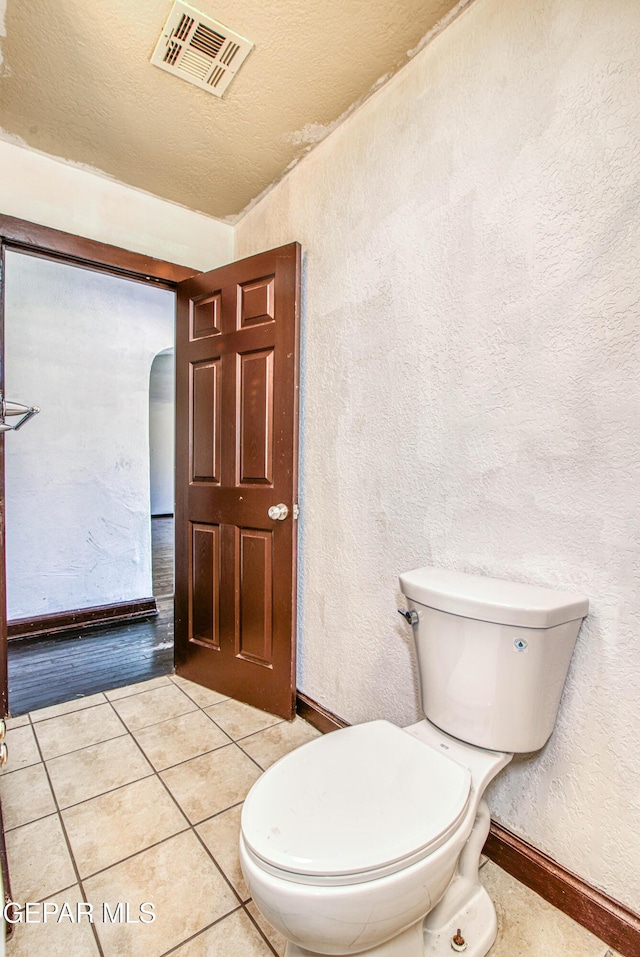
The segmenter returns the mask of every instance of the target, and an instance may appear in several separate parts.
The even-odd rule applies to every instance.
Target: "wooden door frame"
[[[202,270],[184,266],[155,258],[9,216],[0,214],[0,249],[2,254],[0,278],[0,337],[4,343],[4,308],[5,250],[10,249],[126,278],[172,290],[182,281],[200,273]],[[6,608],[5,502],[4,433],[0,438],[0,600],[5,611],[0,616],[0,717],[8,715],[8,682],[7,659]],[[0,382],[4,381],[4,369],[0,369]]]

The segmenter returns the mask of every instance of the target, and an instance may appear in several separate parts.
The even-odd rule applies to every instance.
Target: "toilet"
[[[425,719],[404,729],[381,719],[335,731],[298,748],[269,768],[251,789],[243,806],[240,841],[240,862],[251,896],[266,919],[287,939],[286,957],[363,954],[369,957],[449,957],[455,953],[484,957],[495,940],[497,927],[494,907],[479,879],[479,859],[491,823],[484,790],[516,753],[541,749],[552,732],[575,641],[589,603],[583,596],[426,566],[399,576],[408,607],[401,611],[413,629]]]

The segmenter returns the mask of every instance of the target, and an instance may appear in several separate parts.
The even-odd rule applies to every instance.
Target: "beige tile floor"
[[[237,845],[242,800],[261,772],[284,754],[318,735],[316,730],[300,719],[287,723],[172,675],[35,712],[9,722],[9,764],[0,777],[0,784],[14,900],[67,904],[75,918],[78,902],[93,903],[96,922],[63,920],[18,925],[7,950],[8,957],[268,957],[284,953],[284,940],[267,925],[251,901],[239,867]],[[617,957],[607,946],[489,862],[482,868],[482,878],[496,904],[500,932],[490,957]],[[130,904],[130,922],[101,922],[103,901],[114,911],[119,902]],[[156,920],[146,924],[136,920],[140,903],[153,902]]]

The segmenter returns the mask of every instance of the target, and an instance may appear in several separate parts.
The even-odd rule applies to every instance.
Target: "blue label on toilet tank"
[[[515,638],[513,642],[514,650],[519,653],[526,653],[528,650],[528,645],[527,641],[521,638]]]

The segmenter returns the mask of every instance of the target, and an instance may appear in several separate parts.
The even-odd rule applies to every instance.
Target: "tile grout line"
[[[215,747],[206,750],[183,760],[159,769],[154,769],[159,773],[166,771],[179,766],[197,758],[221,749],[231,744],[236,743],[220,727],[201,709],[199,709],[226,738],[225,742]],[[141,731],[145,731],[152,727],[156,727],[160,724],[168,723],[174,720],[173,718],[130,732],[134,737]],[[194,710],[181,715],[174,716],[177,719],[189,715],[195,714]],[[145,753],[145,757],[151,762],[151,760]],[[138,745],[142,748],[142,744]]]
[[[115,698],[106,698],[111,703],[114,701],[127,700],[141,694],[147,693],[149,691],[159,690],[162,688],[169,687],[174,684],[171,680],[171,675],[170,673],[150,679],[149,681],[156,681],[160,678],[166,678],[167,682],[161,682],[154,686],[154,688],[141,688],[138,690],[129,694],[119,696]],[[129,686],[124,685],[119,688],[112,688],[108,689],[102,693],[107,697],[107,695],[121,690]]]
[[[204,934],[213,927],[241,911],[250,922],[252,927],[257,931],[261,940],[263,940],[269,953],[278,954],[275,943],[273,944],[262,929],[256,917],[254,917],[249,909],[252,904],[255,909],[255,903],[250,900],[246,901],[241,901],[241,895],[235,888],[217,860],[215,852],[220,845],[216,842],[212,842],[213,851],[208,848],[196,829],[217,817],[222,815],[229,811],[242,805],[243,801],[240,801],[211,815],[207,818],[192,824],[190,820],[186,819],[186,815],[164,781],[161,776],[164,772],[195,760],[199,757],[203,757],[225,748],[230,744],[235,744],[239,750],[255,764],[258,766],[260,773],[264,770],[255,759],[245,752],[242,745],[246,743],[248,739],[257,738],[262,734],[271,729],[279,726],[283,722],[277,721],[271,725],[237,739],[229,739],[228,743],[217,747],[180,762],[176,765],[171,765],[167,768],[157,769],[151,766],[143,747],[138,741],[136,737],[138,733],[165,723],[168,725],[171,721],[181,717],[186,717],[190,714],[194,714],[198,711],[204,712],[217,728],[228,738],[228,733],[216,722],[206,708],[212,709],[215,713],[215,705],[209,705],[203,706],[198,704],[194,699],[190,699],[195,706],[193,710],[171,718],[165,718],[141,729],[136,729],[136,732],[130,730],[125,726],[125,733],[119,735],[115,738],[106,739],[105,743],[109,741],[117,741],[123,738],[125,734],[132,738],[138,750],[151,768],[151,771],[135,781],[121,785],[117,788],[112,788],[102,794],[107,794],[140,781],[148,779],[154,775],[159,778],[161,783],[178,809],[182,816],[187,822],[186,826],[180,830],[162,839],[147,847],[133,853],[110,865],[97,871],[93,874],[83,878],[79,876],[79,872],[76,861],[62,817],[64,811],[102,796],[103,795],[96,795],[83,801],[81,801],[64,809],[60,809],[58,800],[53,789],[52,782],[48,772],[49,764],[64,755],[57,756],[47,761],[43,761],[37,734],[36,728],[40,722],[33,722],[28,714],[25,726],[30,726],[36,742],[37,751],[40,756],[40,760],[31,765],[15,769],[16,771],[36,767],[39,763],[45,767],[45,771],[51,792],[53,795],[55,805],[59,810],[44,815],[40,818],[34,819],[33,823],[47,817],[53,816],[54,812],[58,814],[61,825],[77,878],[77,883],[80,889],[83,899],[87,900],[83,881],[88,882],[91,878],[108,870],[162,844],[187,833],[191,829],[207,855],[212,861],[216,868],[220,873],[226,883],[231,889],[233,897],[240,900],[240,904],[210,923],[198,930],[189,937],[172,946],[170,950],[163,952],[162,957],[169,957],[179,951],[185,946],[189,946],[191,941],[195,940]],[[604,951],[597,950],[598,957],[618,957],[614,950],[608,947],[604,942],[599,942]],[[94,935],[100,954],[104,957],[104,955],[96,929],[94,927]],[[92,746],[88,745],[85,747],[69,753],[76,753]],[[25,825],[18,825],[10,829],[12,832]],[[107,703],[111,704],[114,711],[118,713],[112,702],[107,699]],[[141,691],[136,692],[136,695],[147,693],[143,688]],[[115,705],[120,700],[126,700],[125,697],[116,699]],[[65,890],[56,892],[56,896],[60,896]],[[97,707],[105,703],[101,701],[99,705],[93,705],[90,707]],[[168,684],[163,684],[160,688],[167,688]],[[221,931],[221,937],[226,936],[224,931]],[[190,698],[186,691],[182,692],[189,698]],[[70,885],[66,890],[68,890],[74,885]],[[202,915],[206,920],[206,913]],[[132,694],[126,698],[134,697]],[[161,690],[158,688],[150,690]],[[12,770],[9,774],[15,773]],[[214,935],[218,940],[218,935]],[[71,714],[76,712],[68,712]],[[163,886],[162,881],[160,886]]]
[[[201,844],[203,843],[199,836],[195,830],[197,826],[204,822],[191,823],[173,795],[160,777],[159,772],[153,771],[152,773],[116,788],[111,789],[85,801],[63,808],[58,812],[54,812],[44,817],[53,816],[57,813],[61,816],[64,812],[74,807],[78,807],[82,804],[123,789],[144,780],[148,780],[154,777],[158,778],[161,783],[185,821],[185,826],[171,834],[161,839],[143,847],[136,851],[117,860],[94,872],[84,875],[83,880],[89,880],[120,864],[133,859],[140,854],[159,846],[179,835],[184,834],[191,830],[193,831]],[[235,889],[218,863],[213,859],[216,866],[238,899],[240,907],[244,903]],[[217,814],[224,813],[231,808],[225,808]],[[213,858],[213,856],[203,844],[209,856]],[[238,804],[230,806],[235,808]]]
[[[223,814],[231,810],[241,806],[244,802],[244,798],[243,800],[239,801],[220,811],[218,811],[211,815],[197,822],[193,827],[197,828],[204,824],[208,823]]]
[[[279,957],[278,952],[258,923],[248,909],[247,902],[243,904],[243,910],[266,943],[276,957]]]
[[[70,754],[75,754],[88,748],[111,741],[115,741],[125,736],[127,732],[126,730],[116,735],[87,744],[82,747],[74,749],[50,756],[42,760],[49,762],[66,756]]]
[[[52,795],[57,809],[57,816],[61,825],[76,877],[84,900],[88,903],[87,895],[84,888],[83,880],[88,880],[143,853],[168,841],[179,835],[191,831],[212,861],[214,865],[229,887],[238,902],[238,906],[220,917],[217,921],[212,923],[216,923],[238,910],[243,909],[243,902],[239,895],[217,862],[195,830],[195,825],[192,824],[179,804],[164,782],[161,778],[159,773],[153,768],[152,772],[137,780],[110,790],[94,797],[100,797],[105,793],[112,793],[139,781],[154,777],[158,779],[181,815],[185,823],[185,827],[176,832],[117,861],[87,876],[83,879],[80,875],[78,866],[62,816],[62,812],[59,806],[48,771],[46,767],[46,763],[42,757],[42,752],[40,748],[39,743],[36,738],[36,741]],[[145,760],[152,766],[148,760],[141,746],[135,738],[133,732],[127,729],[126,733],[131,739],[142,755]],[[99,951],[101,957],[105,957],[99,939],[96,926],[92,923],[92,929]],[[80,802],[70,807],[77,807],[81,804],[87,802]],[[183,940],[176,947],[182,946],[187,941]],[[199,708],[196,703],[196,709],[203,710]],[[77,749],[74,753],[83,749]],[[125,736],[119,735],[118,738]],[[87,800],[92,800],[95,798],[91,798]],[[68,807],[63,810],[69,810]]]
[[[200,842],[209,856],[233,891],[237,898],[240,899],[240,895],[233,886],[231,882],[218,863],[213,854],[209,849],[200,836],[196,828],[209,821],[210,821],[234,807],[237,807],[245,803],[243,798],[243,800],[231,805],[227,808],[214,814],[207,818],[205,818],[196,825],[192,825],[194,834]],[[247,907],[247,901],[240,900],[241,909],[248,918],[266,944],[270,951],[277,957],[279,956],[275,948],[262,929],[254,919]],[[231,739],[232,744],[236,744],[240,749],[258,768],[262,775],[264,772],[264,768],[261,768],[257,761],[256,761],[241,748],[234,739]],[[213,716],[200,705],[198,705],[201,711],[209,717],[210,717],[214,724],[225,734],[228,733],[214,720]],[[209,928],[205,928],[199,933],[204,933],[205,930]],[[215,705],[211,705],[208,707],[215,707]],[[226,698],[226,701],[233,699]],[[245,737],[250,737],[250,735],[245,735]],[[222,702],[217,702],[218,704],[222,704]],[[230,913],[235,913],[235,911],[231,911]],[[230,916],[227,913],[225,917]],[[258,734],[261,732],[254,732]],[[224,921],[224,918],[220,919]],[[200,936],[199,934],[195,936]]]
[[[237,899],[241,907],[245,903],[218,862],[197,831],[197,825],[191,825],[191,829],[200,844],[212,861]]]
[[[180,835],[187,833],[193,827],[187,822],[185,827],[149,845],[146,845],[138,850],[119,859],[85,876],[83,879],[88,881],[123,863],[131,860],[139,855],[157,847]]]
[[[4,776],[8,776],[18,771],[22,771],[40,764],[46,764],[68,756],[72,754],[77,754],[91,747],[95,747],[112,741],[116,741],[127,736],[131,737],[144,758],[152,769],[149,773],[134,780],[141,780],[154,774],[161,774],[165,772],[181,766],[209,754],[227,747],[231,744],[235,744],[245,756],[257,766],[262,774],[266,769],[261,766],[257,760],[244,749],[241,742],[257,736],[283,722],[277,722],[250,734],[234,739],[221,727],[205,709],[194,702],[195,708],[191,711],[180,714],[145,726],[141,728],[129,729],[123,721],[124,731],[115,736],[103,739],[84,746],[80,748],[77,748],[43,759],[42,752],[39,741],[37,743],[40,756],[40,760],[8,772]],[[168,723],[178,718],[183,717],[189,714],[193,714],[197,711],[201,711],[226,738],[226,742],[217,746],[204,751],[183,760],[159,769],[155,767],[141,744],[137,740],[136,734],[152,727],[156,727],[160,724]],[[70,805],[65,805],[64,810],[74,807],[107,793],[110,793],[135,782],[127,782],[126,784],[111,788],[89,798],[85,798]],[[43,722],[28,723],[37,740],[36,725]],[[91,710],[91,707],[102,707],[105,703],[112,704],[109,700],[98,705],[94,705],[82,710]],[[14,830],[18,827],[24,825],[15,825],[17,826],[6,830]],[[122,721],[115,708],[114,709],[117,717]],[[46,720],[56,720],[56,717]],[[58,717],[65,717],[66,715],[55,716]],[[70,715],[77,712],[69,712]],[[43,815],[40,817],[45,817],[48,815]],[[140,694],[145,693],[143,690]]]
[[[180,805],[166,783],[161,776],[161,772],[156,771],[156,776],[178,809],[188,821],[190,828],[199,842],[211,859],[231,889],[242,905],[242,901],[239,895],[214,857],[196,830],[196,827],[203,823],[202,821],[196,824],[192,823],[185,810]],[[219,812],[219,815],[230,808],[226,808]],[[199,709],[204,712],[204,710],[198,706]],[[181,763],[184,764],[189,763],[186,761]],[[212,750],[221,750],[221,748]],[[181,765],[176,765],[173,767],[177,767]],[[229,745],[225,745],[222,747],[226,747]],[[210,754],[214,752],[206,752]],[[214,817],[218,815],[211,815]],[[188,760],[194,760],[193,758]]]
[[[77,881],[73,884],[69,885],[56,892],[54,896],[59,896],[65,893],[70,890],[77,885]],[[38,903],[42,903],[46,902],[50,900],[52,895],[48,895],[43,897],[38,900]]]
[[[113,706],[112,702],[108,701],[99,705],[95,705],[83,710],[88,711],[95,707],[102,707],[106,704],[111,705],[116,715],[123,725],[124,730],[116,735],[111,736],[85,745],[79,748],[75,748],[50,756],[45,759],[41,757],[41,761],[52,761],[66,756],[70,754],[75,754],[88,748],[124,737],[128,734],[134,737],[136,733],[144,731],[152,727],[156,727],[160,724],[167,723],[181,717],[200,711],[223,733],[228,740],[227,743],[193,756],[162,769],[163,771],[178,766],[203,755],[227,746],[230,744],[236,744],[243,752],[243,753],[259,766],[261,771],[265,770],[242,748],[241,742],[254,737],[284,722],[277,722],[273,724],[237,738],[232,738],[226,730],[219,724],[215,720],[205,709],[193,702],[194,708],[190,710],[135,729],[129,728]],[[36,726],[46,722],[35,722],[30,725],[35,733]],[[51,721],[68,716],[66,715],[61,715],[45,720]],[[75,714],[78,712],[69,712],[68,715]],[[16,770],[22,770],[25,768],[17,768]],[[8,774],[15,773],[11,770]],[[24,767],[29,767],[34,765],[27,765]],[[32,764],[40,763],[36,761]]]
[[[206,820],[210,820],[219,815],[228,811],[232,807],[236,807],[244,802],[241,801],[212,815],[208,818],[193,825],[189,819],[190,829],[223,878],[238,901],[240,906],[224,915],[207,927],[203,928],[195,935],[182,941],[174,948],[170,951],[165,953],[169,954],[173,952],[183,945],[199,936],[211,927],[237,912],[238,909],[242,910],[249,919],[260,935],[264,940],[271,951],[278,957],[277,953],[264,933],[254,920],[246,907],[246,902],[241,899],[240,895],[198,832],[197,827],[204,823]],[[160,772],[156,772],[157,777],[165,788],[170,797],[174,802],[181,813],[186,816],[186,814],[162,778]],[[206,714],[206,710],[195,702],[199,710]],[[231,744],[236,744],[232,739]],[[213,723],[220,727],[215,721]]]
[[[33,722],[31,722],[36,740],[36,744],[40,754],[49,786],[57,811],[58,820],[60,825],[67,848],[73,869],[75,873],[82,898],[85,903],[89,903],[85,890],[83,881],[80,875],[69,837],[63,820],[58,801],[49,773],[48,769],[44,760],[38,739],[33,726]],[[90,921],[91,928],[98,952],[101,957],[105,956],[97,931],[96,925]]]
[[[257,760],[250,755],[236,742],[238,747],[244,755],[256,765],[262,774],[266,770],[259,764]]]
[[[102,696],[104,700],[90,704],[85,707],[64,711],[59,714],[54,714],[44,718],[41,718],[37,721],[33,721],[34,726],[45,721],[53,720],[58,717],[65,717],[72,714],[76,714],[107,703],[107,699],[102,691],[95,695],[87,696],[85,698]],[[56,708],[68,702],[62,702],[58,705],[46,706],[40,709],[32,709],[25,713],[29,717],[33,714],[37,714],[50,708]],[[81,697],[74,699],[70,699],[69,703],[72,701],[84,700]]]
[[[165,772],[182,766],[214,752],[222,750],[232,745],[236,745],[242,753],[254,763],[263,774],[264,770],[257,761],[245,752],[237,742],[229,738],[227,742],[209,750],[185,759],[185,760],[164,768],[156,769],[147,755],[143,747],[136,739],[135,732],[127,731],[114,738],[109,738],[81,748],[61,754],[45,760],[42,759],[24,767],[16,769],[3,776],[8,776],[17,772],[53,762],[72,754],[78,754],[92,747],[97,747],[108,742],[119,740],[125,737],[130,737],[148,764],[151,770],[140,777],[117,786],[108,788],[105,790],[68,805],[61,806],[60,811],[66,811],[79,806],[90,801],[124,788],[139,781],[147,779],[155,775],[159,776]],[[8,832],[51,815],[45,814],[38,818],[33,820],[7,829]],[[231,808],[226,808],[204,819],[199,824],[211,819],[221,813]],[[215,725],[221,732],[227,734],[217,725]],[[242,802],[237,802],[229,807],[233,807]],[[187,714],[192,714],[196,712],[187,712]],[[214,725],[213,719],[210,719]]]
[[[169,674],[166,681],[152,689],[141,688],[132,695],[123,695],[113,701],[105,696],[105,700],[91,704],[87,708],[83,708],[53,716],[43,721],[54,720],[58,717],[63,717],[93,708],[109,704],[117,717],[123,725],[124,731],[120,734],[96,743],[96,745],[112,741],[116,741],[128,735],[133,741],[137,749],[152,771],[135,780],[92,796],[62,809],[54,790],[47,763],[63,757],[67,754],[76,754],[94,745],[88,745],[60,755],[44,760],[36,731],[36,725],[44,723],[33,721],[31,713],[27,713],[27,723],[32,729],[41,761],[29,766],[34,766],[38,763],[42,763],[57,810],[36,820],[41,820],[56,813],[60,822],[76,876],[83,898],[87,901],[83,882],[148,850],[191,830],[238,902],[238,906],[200,930],[195,935],[182,941],[165,954],[172,953],[189,941],[199,936],[211,927],[240,910],[244,912],[271,952],[277,955],[277,952],[265,933],[251,914],[247,907],[248,901],[243,901],[213,853],[203,841],[196,828],[236,807],[240,806],[244,801],[239,801],[223,809],[196,823],[191,822],[161,776],[163,772],[180,766],[196,759],[223,749],[231,745],[236,745],[239,752],[250,760],[258,769],[261,775],[265,769],[249,754],[244,750],[240,742],[252,738],[273,727],[277,726],[283,722],[278,720],[264,728],[246,734],[236,739],[232,738],[224,728],[216,722],[212,715],[206,710],[231,699],[227,698],[209,705],[203,706],[193,699],[177,682],[172,680],[173,676]],[[83,878],[81,877],[69,838],[62,816],[63,812],[128,786],[154,776],[157,777],[184,820],[186,826],[174,833],[150,845]],[[159,770],[152,765],[143,748],[136,738],[136,733],[189,714],[194,714],[198,711],[204,713],[211,722],[227,738],[227,743]],[[159,690],[172,686],[177,687],[182,693],[193,705],[193,709],[187,712],[157,721],[144,727],[133,730],[129,728],[115,706],[118,701],[123,701],[154,690]],[[100,954],[104,955],[95,926],[93,931]]]
[[[23,827],[26,827],[32,824],[37,823],[55,815],[59,812],[55,809],[38,817],[20,824],[14,826],[10,828],[5,828],[5,834],[8,834],[18,830]]]
[[[219,920],[223,919],[231,913],[240,908],[244,908],[244,903],[233,885],[215,858],[198,833],[195,827],[204,822],[198,822],[197,825],[192,823],[162,778],[161,773],[155,769],[147,757],[141,745],[135,737],[135,732],[131,729],[127,727],[123,719],[121,718],[116,709],[113,702],[108,699],[108,702],[125,726],[127,728],[126,733],[134,743],[143,757],[153,769],[151,774],[145,776],[145,779],[156,776],[174,804],[187,823],[187,826],[174,834],[136,852],[112,864],[96,873],[102,873],[107,870],[120,864],[125,860],[129,860],[146,851],[153,847],[156,847],[165,842],[175,837],[179,834],[183,834],[191,831],[210,859],[230,889],[232,893],[238,901],[239,907],[222,916]],[[184,714],[191,714],[200,711],[206,715],[218,729],[228,737],[226,733],[201,706],[187,695],[186,692],[182,692],[194,705],[194,709],[188,712],[184,712]],[[212,753],[217,750],[223,750],[221,749],[230,745],[236,745],[241,753],[245,754],[232,738],[230,739],[228,745],[223,745],[219,748],[212,749],[211,751],[205,753]],[[174,719],[168,718],[145,727],[154,727],[160,724]],[[177,767],[190,761],[195,760],[195,758],[191,758],[174,766]],[[129,785],[122,785],[118,788],[115,788],[108,792],[103,793],[113,793],[113,791],[118,790]],[[263,769],[256,762],[252,762],[257,765],[261,773]],[[135,730],[140,731],[145,730],[145,728],[140,728]],[[222,813],[230,808],[227,808],[217,813]],[[125,736],[119,734],[118,738]],[[74,857],[73,861],[75,866],[76,862]],[[260,930],[261,936],[265,936]],[[93,873],[90,877],[96,876]],[[143,689],[140,693],[145,693]],[[182,715],[176,715],[175,717],[179,717]],[[152,690],[161,690],[159,689],[149,689]],[[195,757],[200,757],[203,755],[199,755]],[[132,784],[137,782],[128,782]],[[99,797],[103,795],[98,795],[95,797]],[[181,944],[186,943],[183,940]],[[163,685],[159,687],[167,687]],[[77,749],[81,751],[85,749]],[[74,754],[78,752],[70,752]],[[78,802],[80,804],[86,802]],[[214,817],[217,815],[213,815],[210,817]],[[248,917],[252,917],[249,913]],[[118,700],[125,700],[123,699],[115,699]],[[115,739],[107,739],[110,740],[117,740]],[[271,946],[268,940],[267,943]],[[127,697],[134,697],[133,695]],[[88,881],[89,877],[86,878]],[[92,798],[87,800],[92,800]]]
[[[94,692],[86,697],[96,697],[101,694],[104,698],[104,701],[91,704],[84,708],[72,709],[64,711],[57,715],[53,715],[49,718],[40,719],[42,721],[51,720],[57,717],[62,717],[99,706],[99,704],[111,703],[111,700],[105,696],[112,691],[116,691],[128,686],[124,685],[119,688],[111,688],[101,691]],[[70,699],[51,705],[46,705],[41,708],[30,708],[18,715],[13,716],[10,720],[21,717],[25,717],[34,725],[41,722],[35,722],[31,719],[31,715],[51,708],[56,708],[73,701],[83,700],[83,697]],[[158,684],[157,688],[166,687],[176,683],[171,680],[173,672],[165,675],[159,676],[149,679],[149,681],[155,681],[159,678],[167,678],[167,683]],[[150,689],[143,688],[129,695],[124,695],[113,700],[121,700],[134,697],[139,694],[143,694],[150,690],[156,690],[156,688]]]
[[[279,957],[275,949],[262,929],[254,919],[247,907],[247,901],[241,901],[241,909],[248,918],[253,926],[264,941],[271,952],[277,957]],[[202,839],[194,826],[194,832],[206,851],[212,859],[215,865],[216,865],[232,888],[237,897],[240,898],[240,896],[231,883],[211,852]],[[233,742],[241,751],[246,756],[257,766],[261,774],[264,773],[264,769],[249,755],[237,744],[237,741],[232,739]],[[199,822],[197,826],[201,826],[205,822],[213,819],[220,814],[232,809],[228,807],[225,811],[221,811]],[[204,708],[200,708],[204,713],[211,717],[211,720],[226,734],[222,728],[215,721]],[[243,801],[238,802],[230,807],[234,807],[241,806],[244,802],[244,798]],[[229,698],[224,700],[230,700]],[[209,707],[214,707],[214,705]]]
[[[105,790],[72,804],[61,807],[61,813],[74,809],[91,801],[116,792],[130,785],[153,777],[154,771],[152,771],[125,783]]]
[[[56,812],[65,840],[72,864],[83,899],[88,903],[87,895],[85,890],[84,885],[62,815],[62,811],[59,804],[53,785],[46,762],[43,757],[42,751],[34,725],[41,722],[33,722],[29,712],[29,722],[32,729],[42,764],[43,765],[49,786],[57,810]],[[127,782],[130,784],[155,776],[159,778],[159,776],[147,758],[133,734],[122,720],[110,700],[106,698],[106,703],[111,705],[113,711],[123,725],[124,729],[124,733],[112,738],[108,738],[103,741],[97,742],[95,744],[103,744],[127,736],[131,739],[143,758],[152,769],[150,773],[140,778],[133,782]],[[100,957],[105,957],[98,935],[96,925],[92,923],[92,930],[99,951]],[[191,827],[190,823],[175,801],[175,802],[186,823],[186,827],[167,838],[162,840],[167,840],[181,833],[185,833]],[[100,797],[104,794],[113,792],[127,786],[126,784],[86,799],[91,801],[96,797]],[[94,745],[88,745],[84,747],[67,753],[78,753]],[[72,807],[76,807],[87,802],[83,801],[70,806],[63,810],[68,810]],[[118,861],[108,866],[112,868],[123,861]],[[137,855],[133,854],[121,860],[128,860]],[[104,704],[102,702],[98,705],[93,705],[90,707],[100,707]],[[164,841],[160,841],[150,846],[157,846]],[[55,760],[55,757],[62,757],[65,755],[58,755],[48,760]],[[101,873],[109,867],[99,870],[96,874]],[[87,880],[96,875],[93,874],[85,878]],[[143,848],[139,853],[150,848]],[[73,714],[77,712],[67,712],[67,714]],[[45,720],[56,720],[54,718]],[[90,709],[79,709],[81,710],[91,710]],[[58,717],[64,717],[63,714]]]
[[[171,954],[174,954],[185,945],[196,939],[209,930],[229,917],[243,910],[243,905],[240,905],[201,929],[194,934],[180,942],[168,951],[162,953],[159,957],[170,957]]]

